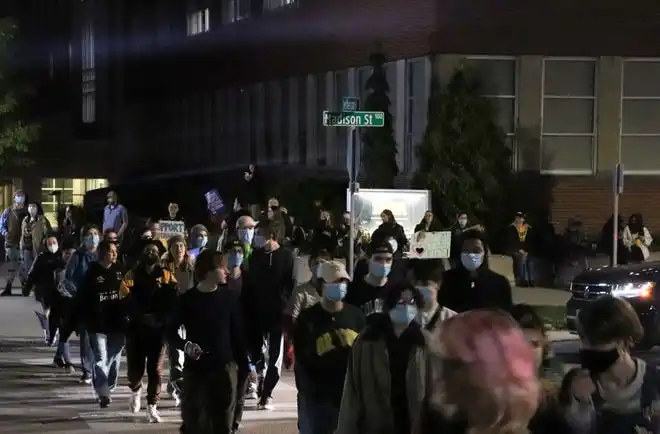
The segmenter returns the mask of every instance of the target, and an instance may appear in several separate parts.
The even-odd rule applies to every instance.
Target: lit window
[[[285,7],[289,7],[295,4],[296,4],[296,0],[264,0],[264,9],[268,10],[272,10]]]
[[[250,0],[223,0],[223,16],[222,21],[225,23],[231,23],[246,19],[249,17],[251,7]]]
[[[92,123],[96,121],[96,102],[95,61],[95,52],[94,29],[93,22],[89,21],[82,26],[81,56],[82,76],[81,88],[82,98],[82,119],[83,123]]]
[[[191,36],[210,31],[210,8],[205,8],[203,9],[197,10],[188,14],[187,21],[187,35]]]

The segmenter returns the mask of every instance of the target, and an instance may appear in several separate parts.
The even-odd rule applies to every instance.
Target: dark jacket
[[[140,334],[160,334],[164,339],[166,325],[173,314],[177,298],[178,288],[176,280],[170,271],[157,265],[152,272],[148,273],[142,265],[138,267],[128,271],[124,277],[122,284],[131,291],[126,300],[126,307],[130,322],[130,332]]]
[[[338,232],[333,226],[319,225],[313,231],[311,242],[312,251],[317,251],[324,250],[333,254],[337,251],[338,243]]]
[[[519,232],[513,223],[507,229],[507,238],[509,246],[509,251],[513,254],[517,254],[519,250],[523,250],[530,254],[534,254],[537,241],[535,238],[535,233],[534,228],[530,225],[526,223],[526,230],[523,234]]]
[[[511,285],[508,280],[503,276],[489,269],[486,260],[474,276],[459,263],[457,267],[444,272],[441,286],[438,297],[440,305],[445,306],[459,313],[473,309],[486,308],[495,308],[510,311],[513,305]]]
[[[43,301],[50,306],[54,299],[59,295],[58,291],[58,287],[61,282],[61,272],[66,265],[61,256],[61,252],[52,253],[48,251],[39,254],[33,263],[28,275],[24,289],[27,294],[34,287],[37,300]]]
[[[415,226],[414,231],[415,233],[424,231],[425,232],[432,232],[441,231],[442,229],[442,225],[434,218],[430,223],[427,230],[427,228],[426,223],[424,219],[418,224]]]
[[[100,263],[94,261],[90,266],[73,301],[73,309],[72,313],[75,319],[75,323],[83,325],[89,333],[123,333],[127,330],[128,319],[125,299],[131,291],[123,284],[123,273],[118,265],[114,264],[107,268],[103,267]]]
[[[373,245],[380,245],[391,237],[397,241],[398,247],[397,253],[409,250],[408,249],[408,242],[403,227],[399,224],[395,222],[389,222],[385,223],[382,223],[374,232],[371,237]]]

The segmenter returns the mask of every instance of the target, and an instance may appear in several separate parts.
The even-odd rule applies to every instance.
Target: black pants
[[[182,405],[181,409],[182,421],[180,432],[184,434],[231,434],[234,416],[237,381],[237,367],[235,363],[231,363],[212,370],[207,370],[199,372],[184,368],[184,384]]]
[[[257,373],[261,373],[265,371],[265,376],[262,384],[258,391],[259,399],[263,399],[270,398],[274,389],[279,381],[280,377],[282,348],[283,344],[283,331],[280,322],[267,322],[270,326],[262,326],[256,329],[252,332],[250,357],[253,364],[255,365]],[[263,348],[266,343],[266,352]]]
[[[249,376],[249,371],[246,366],[246,368],[239,368],[237,374],[237,379],[235,401],[234,417],[233,421],[232,428],[237,430],[242,422],[243,411],[245,402],[245,394],[248,380]]]
[[[165,350],[165,345],[160,335],[144,335],[136,334],[127,338],[126,352],[127,366],[127,376],[130,389],[134,392],[139,391],[142,385],[142,381],[146,367],[147,377],[147,402],[150,406],[158,404],[161,390],[161,380]]]

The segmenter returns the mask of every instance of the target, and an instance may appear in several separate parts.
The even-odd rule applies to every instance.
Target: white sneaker
[[[162,421],[161,417],[156,405],[148,405],[147,410],[147,418],[150,423],[161,423]]]
[[[179,407],[181,404],[181,397],[179,392],[175,390],[171,392],[170,397],[174,400],[175,406],[175,407]]]
[[[268,398],[264,399],[261,399],[257,405],[257,410],[262,410],[271,411],[275,409],[275,408],[272,403],[272,398]]]
[[[255,382],[250,382],[248,385],[245,396],[245,399],[257,399],[257,383]]]
[[[140,411],[141,407],[141,389],[138,390],[134,392],[131,392],[131,395],[129,399],[129,410],[133,413],[137,413]]]

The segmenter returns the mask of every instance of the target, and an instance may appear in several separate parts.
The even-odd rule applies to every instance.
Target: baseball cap
[[[334,261],[321,262],[319,266],[318,277],[325,282],[329,283],[344,279],[350,281],[352,280],[347,271],[344,264],[338,261]]]
[[[233,239],[227,243],[224,248],[224,252],[230,252],[235,250],[239,250],[244,251],[245,248],[242,242],[237,239]]]
[[[385,242],[374,245],[372,244],[369,250],[370,250],[370,256],[377,255],[393,255],[394,251],[390,243],[388,242]]]

